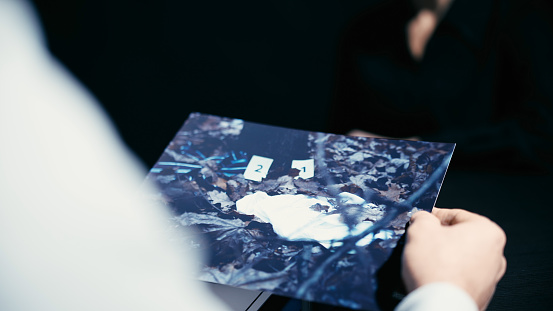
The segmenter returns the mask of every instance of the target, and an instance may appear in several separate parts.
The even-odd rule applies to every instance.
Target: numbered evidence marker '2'
[[[293,160],[292,163],[291,167],[300,170],[299,175],[295,178],[299,178],[308,179],[314,177],[314,159],[308,159],[306,160]]]
[[[260,182],[264,178],[267,176],[270,166],[272,165],[273,159],[255,155],[253,155],[249,162],[244,174],[244,178],[246,179]]]

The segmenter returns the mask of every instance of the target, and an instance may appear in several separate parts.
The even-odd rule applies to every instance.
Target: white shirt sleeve
[[[454,311],[478,311],[478,308],[474,300],[464,290],[452,284],[439,282],[425,285],[415,290],[405,297],[396,308],[395,311],[439,311],[443,310]]]
[[[43,310],[47,311],[62,310],[225,310],[229,309],[192,277],[199,254],[181,249],[168,233],[169,212],[162,206],[146,204],[139,194],[150,192],[150,185],[142,187],[145,171],[121,142],[107,118],[92,96],[59,65],[46,50],[38,22],[28,2],[23,0],[0,0],[0,310]]]

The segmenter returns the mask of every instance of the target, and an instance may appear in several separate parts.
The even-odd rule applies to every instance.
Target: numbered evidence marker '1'
[[[244,174],[244,178],[247,179],[260,182],[264,178],[267,176],[270,166],[272,165],[273,159],[255,155],[254,154],[249,162]]]
[[[300,178],[306,179],[314,177],[314,159],[309,159],[305,160],[293,160],[292,163],[291,167],[300,170],[299,174],[300,175],[295,178],[301,177]]]

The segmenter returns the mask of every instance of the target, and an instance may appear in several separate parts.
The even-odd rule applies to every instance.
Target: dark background
[[[113,120],[125,141],[149,168],[153,165],[190,112],[196,111],[269,124],[324,132],[328,127],[328,116],[336,84],[337,46],[341,34],[352,18],[378,1],[279,0],[259,1],[176,1],[84,0],[35,0],[52,53],[97,97]],[[516,173],[508,171],[462,170],[455,168],[455,158],[446,178],[436,206],[465,208],[485,215],[502,225],[508,236],[506,251],[508,269],[489,310],[548,310],[553,303],[553,269],[552,228],[553,208],[550,197],[550,174]]]
[[[43,22],[50,49],[96,96],[113,119],[125,141],[149,167],[153,165],[165,147],[190,113],[196,111],[269,124],[318,131],[325,131],[334,82],[336,47],[340,32],[351,17],[375,1],[353,1],[349,2],[288,0],[280,1],[158,1],[100,0],[96,1],[52,0],[46,1],[36,0],[38,9]]]

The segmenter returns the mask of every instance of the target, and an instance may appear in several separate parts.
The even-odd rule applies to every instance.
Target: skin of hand
[[[421,61],[424,55],[426,46],[438,24],[438,16],[432,11],[427,9],[423,9],[407,24],[408,46],[412,56],[416,61]]]
[[[413,19],[409,21],[406,27],[408,46],[412,56],[416,61],[421,61],[425,53],[425,49],[427,44],[434,32],[439,22],[443,17],[453,2],[453,0],[414,0],[413,4],[419,11]]]
[[[407,291],[410,292],[423,285],[436,282],[448,282],[456,285],[465,290],[475,301],[480,309],[484,310],[490,302],[497,284],[506,271],[506,259],[503,254],[506,241],[506,236],[503,230],[495,223],[483,216],[459,209],[446,209],[434,208],[432,213],[421,211],[414,214],[411,219],[402,261],[402,275]]]

